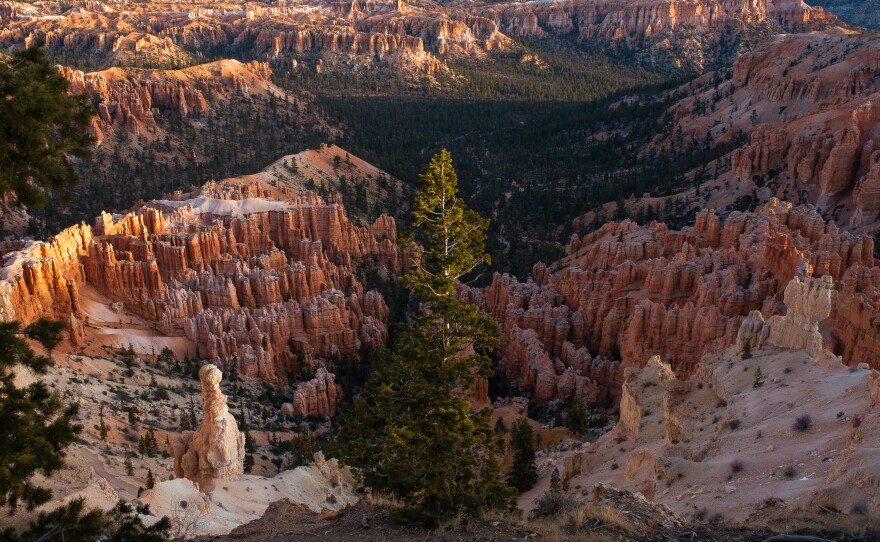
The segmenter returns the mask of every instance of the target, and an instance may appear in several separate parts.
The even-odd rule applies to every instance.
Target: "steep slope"
[[[64,67],[60,71],[71,83],[71,93],[89,95],[97,105],[98,115],[94,129],[98,146],[102,144],[107,134],[119,135],[136,134],[151,142],[165,137],[168,133],[157,124],[157,115],[168,115],[182,119],[205,116],[210,109],[217,109],[237,95],[266,100],[273,99],[284,101],[291,99],[286,92],[270,82],[272,72],[267,64],[255,62],[246,64],[233,60],[224,60],[178,70],[129,69],[111,68],[96,72],[85,72]],[[118,129],[124,130],[117,134]]]
[[[814,203],[825,216],[856,231],[872,232],[877,229],[875,218],[880,208],[876,143],[880,138],[880,42],[871,36],[838,32],[778,36],[765,45],[739,58],[725,81],[725,74],[710,74],[688,85],[691,95],[669,110],[673,137],[655,140],[653,153],[673,152],[677,149],[734,146],[733,150],[705,171],[712,180],[705,182],[705,174],[692,179],[701,189],[688,191],[687,197],[718,208],[735,208],[778,195],[803,203]]]
[[[859,26],[877,29],[880,28],[880,12],[878,12],[876,4],[870,0],[813,0],[811,4],[824,7],[824,8],[848,23]]]
[[[336,145],[321,145],[317,148],[282,157],[258,174],[239,177],[236,179],[243,182],[260,179],[282,183],[295,195],[305,196],[314,191],[325,198],[336,194],[340,197],[349,217],[361,225],[383,214],[393,213],[399,216],[402,210],[408,208],[408,187],[399,180]]]
[[[254,171],[284,154],[295,153],[326,140],[334,131],[316,108],[311,93],[284,91],[271,81],[272,73],[267,63],[222,60],[176,70],[113,67],[92,73],[61,67],[61,72],[71,80],[72,90],[89,96],[98,113],[92,127],[97,143],[92,157],[76,164],[83,184],[74,188],[74,205],[52,202],[49,208],[64,207],[70,214],[35,209],[29,210],[36,220],[30,224],[30,233],[44,238],[73,222],[88,221],[103,210],[115,211],[128,208],[134,201],[154,198],[165,192],[189,188],[210,178],[219,179],[238,171]],[[121,178],[131,179],[125,183],[117,182]]]
[[[671,376],[670,367],[655,359],[645,369],[628,371],[620,423],[614,431],[564,458],[564,472],[575,496],[601,482],[644,494],[649,500],[666,505],[681,517],[701,519],[718,514],[727,521],[744,521],[769,500],[778,499],[771,506],[797,507],[815,505],[847,511],[858,505],[877,506],[875,484],[878,476],[874,437],[877,408],[872,398],[875,371],[823,368],[802,351],[758,350],[750,360],[740,360],[732,351],[708,360],[693,380],[680,381]],[[798,416],[810,415],[811,425],[801,430],[794,428]],[[766,382],[757,388],[754,383],[759,368]]]
[[[620,406],[621,420],[612,432],[564,457],[564,469],[573,495],[600,482],[643,493],[650,500],[668,506],[680,516],[700,519],[713,515],[738,522],[766,508],[818,506],[837,510],[866,509],[878,506],[878,470],[876,432],[878,387],[877,372],[864,365],[848,369],[826,350],[787,349],[809,336],[829,314],[832,294],[830,277],[814,278],[794,278],[786,295],[787,315],[771,321],[769,339],[751,349],[740,345],[704,359],[699,369],[690,380],[677,379],[671,367],[654,356],[643,369],[627,369]],[[744,323],[739,338],[751,337],[752,322]]]

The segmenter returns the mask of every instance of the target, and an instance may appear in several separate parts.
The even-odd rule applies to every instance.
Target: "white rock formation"
[[[337,407],[343,396],[342,387],[335,382],[335,375],[322,368],[318,369],[314,379],[298,384],[293,396],[292,404],[297,413],[303,416],[322,417],[329,417],[335,415]]]
[[[175,475],[193,480],[203,487],[214,479],[235,480],[243,476],[244,446],[244,435],[239,432],[236,421],[227,408],[227,397],[220,391],[221,371],[214,365],[209,364],[202,367],[199,372],[204,402],[205,419],[195,432],[184,432],[176,438],[173,446]]]
[[[784,292],[784,301],[788,312],[783,316],[775,315],[765,321],[760,311],[752,311],[747,319],[743,321],[739,330],[736,343],[738,352],[743,352],[748,344],[749,348],[754,351],[764,346],[771,346],[787,349],[804,350],[812,357],[826,365],[836,365],[840,363],[839,359],[823,348],[823,340],[818,326],[821,321],[829,317],[831,312],[833,285],[832,278],[826,275],[820,278],[811,277],[812,269],[805,261],[801,266],[797,275],[789,282]]]

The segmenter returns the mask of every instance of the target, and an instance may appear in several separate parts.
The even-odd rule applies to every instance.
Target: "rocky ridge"
[[[811,278],[812,271],[804,261],[797,273],[785,288],[784,299],[786,314],[773,316],[765,321],[760,311],[752,311],[741,326],[736,339],[737,350],[744,356],[750,356],[752,348],[760,348],[767,344],[781,348],[804,350],[812,357],[833,368],[839,366],[840,358],[830,355],[823,347],[823,339],[818,327],[819,323],[828,318],[831,312],[833,284],[832,278],[827,275],[820,278]]]
[[[107,135],[116,133],[133,134],[152,140],[164,137],[165,132],[156,117],[161,114],[170,115],[180,119],[197,118],[237,96],[260,96],[266,99],[273,98],[288,102],[292,97],[271,82],[272,73],[267,63],[256,62],[242,63],[235,60],[222,60],[179,70],[130,69],[112,68],[95,72],[87,72],[61,66],[61,73],[71,82],[71,92],[75,94],[87,94],[96,105],[97,113],[92,128],[98,144],[103,143]]]
[[[842,19],[854,25],[876,29],[880,27],[880,13],[876,10],[876,6],[869,0],[815,0],[811,3],[821,6]]]
[[[765,200],[775,195],[797,202],[814,204],[825,215],[857,231],[872,232],[877,229],[875,218],[880,210],[880,153],[877,149],[880,131],[880,41],[868,35],[834,32],[778,36],[738,58],[731,73],[711,73],[681,88],[691,95],[668,110],[674,121],[669,130],[676,136],[654,142],[653,152],[662,153],[695,146],[716,146],[746,139],[712,167],[717,173],[701,188],[703,204],[722,208],[739,196]],[[694,193],[692,199],[700,200],[700,193]]]
[[[803,273],[790,281],[785,294],[787,314],[774,316],[762,327],[755,313],[741,325],[738,348],[707,356],[689,380],[678,379],[672,367],[654,355],[643,369],[627,368],[625,373],[619,423],[612,432],[564,457],[564,478],[568,479],[574,495],[582,488],[601,482],[641,493],[654,502],[669,506],[679,517],[701,519],[708,513],[718,513],[727,520],[741,521],[767,507],[832,506],[840,510],[877,503],[877,464],[873,459],[872,424],[876,422],[877,372],[864,364],[849,369],[821,345],[818,326],[831,313],[831,277],[812,278]],[[691,503],[698,497],[709,512]],[[747,341],[755,348],[742,348]],[[609,454],[616,458],[609,467]]]
[[[716,54],[725,30],[733,41],[747,27],[766,24],[794,31],[828,23],[833,18],[821,8],[810,7],[799,0],[760,0],[745,4],[731,0],[684,1],[620,0],[599,3],[588,0],[454,4],[417,6],[394,1],[366,2],[297,2],[283,5],[191,2],[170,4],[155,2],[124,10],[101,2],[83,2],[75,8],[58,14],[39,4],[6,4],[1,14],[8,27],[0,31],[0,44],[11,46],[44,40],[53,48],[67,47],[102,58],[111,65],[144,58],[154,63],[186,62],[209,50],[229,51],[247,47],[246,56],[265,60],[285,56],[295,58],[315,52],[330,60],[333,55],[360,56],[360,64],[388,63],[426,74],[446,69],[440,58],[452,55],[480,55],[516,47],[511,38],[575,35],[581,39],[623,43],[629,46],[645,39],[655,50],[697,50],[683,63],[701,70],[705,59]],[[320,71],[322,62],[313,66]]]

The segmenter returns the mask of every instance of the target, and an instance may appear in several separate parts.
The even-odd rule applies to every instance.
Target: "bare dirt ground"
[[[451,523],[432,531],[416,527],[397,525],[390,520],[388,507],[362,503],[333,514],[315,514],[300,505],[282,501],[271,505],[263,518],[242,526],[223,536],[197,538],[197,542],[283,542],[304,540],[386,542],[408,541],[467,542],[488,542],[517,540],[607,542],[761,542],[780,532],[818,537],[837,542],[864,542],[880,540],[880,530],[869,531],[852,527],[850,518],[838,513],[799,513],[771,511],[761,518],[754,518],[761,524],[773,525],[774,529],[765,526],[745,528],[741,526],[715,525],[682,525],[674,527],[658,527],[638,518],[639,512],[631,509],[617,518],[581,516],[576,513],[547,520],[528,522],[507,518],[484,519],[467,523]],[[794,531],[783,528],[791,521],[807,527]],[[829,525],[850,526],[853,530],[830,529]]]

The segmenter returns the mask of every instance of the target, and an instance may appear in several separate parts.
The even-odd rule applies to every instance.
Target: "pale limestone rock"
[[[204,402],[205,419],[195,432],[184,432],[176,438],[173,446],[175,475],[193,480],[203,487],[213,479],[234,480],[243,476],[244,444],[244,435],[239,432],[235,418],[229,413],[226,396],[220,391],[219,385],[223,375],[216,366],[208,364],[202,367],[199,372]]]
[[[823,339],[818,327],[819,323],[831,315],[833,282],[831,277],[827,275],[817,278],[811,277],[812,269],[805,260],[799,268],[797,273],[785,288],[784,297],[787,312],[785,316],[775,315],[765,321],[759,311],[752,311],[747,319],[743,321],[738,332],[736,344],[739,352],[743,352],[747,343],[754,350],[766,345],[787,349],[803,349],[813,358],[829,366],[840,365],[839,359],[823,349]]]
[[[627,368],[624,372],[624,381],[621,398],[620,407],[620,422],[617,427],[623,436],[631,435],[633,436],[638,435],[640,427],[642,412],[642,408],[639,402],[638,392],[634,388],[637,377],[640,371],[635,368]]]
[[[694,388],[694,381],[684,381],[677,379],[670,365],[662,362],[658,356],[654,356],[648,365],[658,365],[658,385],[664,389],[663,402],[663,416],[665,421],[666,437],[670,443],[677,443],[685,439],[685,433],[684,426],[677,412],[677,408]]]
[[[765,343],[769,337],[770,329],[767,325],[760,311],[753,309],[741,325],[737,336],[736,345],[737,351],[741,353],[745,351],[747,347],[752,351],[760,349]]]
[[[306,417],[326,417],[335,415],[337,406],[343,397],[342,387],[335,383],[335,376],[322,367],[318,369],[314,379],[298,384],[293,399],[293,406],[297,413]]]

